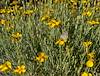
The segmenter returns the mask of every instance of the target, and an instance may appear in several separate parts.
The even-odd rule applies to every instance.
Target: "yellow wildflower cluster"
[[[100,24],[100,22],[93,20],[87,21],[87,23],[91,25],[96,25]]]
[[[92,76],[92,74],[87,72],[84,72],[80,75],[83,76]]]
[[[8,27],[6,26],[10,27],[11,26],[11,22],[9,20],[1,19],[0,19],[0,24],[5,26]]]
[[[95,56],[95,52],[91,52],[87,54],[87,58],[89,59],[93,59]]]
[[[88,59],[85,64],[86,66],[86,67],[90,68],[94,66],[94,55],[95,53],[94,52],[90,52],[89,54],[88,50],[89,52],[89,48],[92,44],[92,42],[90,41],[85,41],[87,42],[83,42],[83,46],[84,46],[86,50],[87,58]],[[84,72],[80,75],[83,76],[92,76],[92,74],[87,72]]]
[[[50,28],[55,28],[61,26],[61,21],[54,19],[50,18],[50,16],[48,15],[43,15],[45,16],[41,17],[40,21],[46,21]]]
[[[36,55],[36,60],[42,63],[43,62],[47,60],[48,58],[48,57],[44,52],[40,52],[40,54],[39,52],[37,57]]]
[[[91,17],[92,15],[96,15],[98,12],[99,14],[100,8],[100,6],[98,6],[99,1],[95,0],[94,1],[88,0],[81,0],[82,6],[82,12],[83,10],[82,15],[85,16]],[[89,25],[99,25],[100,23],[100,21],[99,21],[92,19],[86,19],[86,23]],[[96,14],[94,14],[95,12]]]
[[[14,32],[16,33],[12,33],[11,38],[12,42],[17,42],[21,40],[22,36],[22,34],[18,32]]]
[[[61,22],[57,20],[53,19],[51,19],[48,23],[49,27],[52,28],[59,27]]]
[[[88,12],[83,12],[82,15],[85,16],[91,16],[92,14],[92,12],[90,11],[86,11]]]
[[[7,20],[1,19],[0,21],[0,25],[1,24],[5,25],[6,21]]]
[[[22,66],[17,66],[14,70],[15,73],[17,73],[21,74],[26,72],[26,70],[24,65],[20,65]]]
[[[0,71],[3,72],[9,70],[13,69],[12,68],[11,62],[7,61],[5,63],[0,65]]]
[[[16,6],[6,8],[0,9],[0,13],[3,14],[8,14],[15,13],[17,11],[15,10],[19,11],[17,9],[20,7],[16,5]]]
[[[89,48],[92,44],[92,42],[90,41],[85,41],[84,43],[83,41],[83,45],[85,48]]]
[[[87,59],[89,60],[86,62],[86,67],[90,68],[94,66],[94,60],[90,58],[91,59]],[[80,75],[83,76],[92,76],[92,74],[87,72],[84,72]]]
[[[46,9],[44,10],[44,16],[41,17],[40,19],[40,21],[43,21],[49,25],[50,28],[55,28],[55,27],[59,27],[61,23],[61,21],[60,20],[56,20],[57,19],[51,18],[51,14],[55,11],[53,9],[51,9],[46,6],[45,6]],[[47,7],[47,8],[46,7]]]
[[[13,13],[13,14],[20,14],[20,15],[23,15],[24,14],[24,15],[31,15],[33,13],[33,9],[30,10],[30,9],[24,10],[24,8],[20,6],[20,4],[19,1],[13,1],[10,5],[12,5],[5,8],[0,9],[0,14],[10,14]],[[12,6],[13,5],[13,6]],[[24,11],[24,12],[23,12]]]
[[[0,9],[0,13],[3,14],[7,13],[6,12],[6,9]]]
[[[24,65],[18,66],[16,67],[18,68],[13,69],[10,61],[6,61],[5,63],[1,64],[0,65],[0,72],[10,71],[14,71],[12,72],[21,74],[26,72],[25,66]]]
[[[81,0],[81,3],[84,4],[88,4],[89,2],[89,0]]]
[[[28,16],[33,14],[34,11],[29,9],[25,10],[25,8],[23,12],[23,9],[22,11],[23,7],[20,7],[16,4],[18,4],[18,1],[14,1],[9,5],[16,5],[11,8],[8,8],[8,7],[4,9],[0,9],[0,14],[6,14],[4,13],[10,14],[15,12],[15,11],[19,12],[18,11],[22,12],[21,14],[28,15]],[[11,62],[7,61],[5,63],[1,64],[0,65],[0,72],[4,72],[9,70],[13,70],[15,74],[16,73],[21,74],[26,72],[26,68],[25,65],[20,65],[18,66],[14,69],[12,69],[12,67]],[[87,68],[92,68],[94,65],[94,54],[96,53],[92,52],[91,53],[87,52],[88,50],[89,52],[89,49],[92,44],[92,42],[90,41],[86,41],[82,43],[84,47],[86,50],[87,58],[88,57],[86,62],[85,64]],[[61,21],[50,17],[49,13],[50,15],[50,12],[48,12],[49,14],[43,15],[45,16],[41,17],[41,21],[47,21],[47,25],[51,28],[55,28],[61,26]],[[57,45],[61,45],[59,46],[65,45],[65,44],[67,41],[68,37],[68,33],[66,31],[64,34],[63,32],[59,39],[54,43]],[[48,58],[48,57],[44,52],[40,52],[40,54],[39,52],[35,58],[35,60],[36,60],[41,63],[45,62]],[[71,9],[72,11],[71,12],[72,14],[76,14],[77,16],[77,10],[81,8],[78,8],[78,0],[70,0],[70,5],[72,2]],[[19,32],[16,32],[12,33],[10,37],[11,37],[12,42],[16,42],[21,41],[22,37],[22,34]],[[66,21],[65,24],[66,26],[68,22],[68,25],[71,24],[73,25],[75,23],[71,23],[69,20],[71,19],[72,21],[77,19],[69,18],[70,16],[67,17],[67,14],[64,15],[64,16],[66,15],[66,19],[63,20]],[[86,22],[90,25],[99,25],[100,23],[99,21],[91,20],[90,20]],[[89,11],[83,11],[82,15],[85,16],[89,16],[89,18],[92,14],[92,12],[88,10]],[[9,21],[2,19],[0,21],[1,26],[2,25],[9,25]],[[92,76],[92,74],[85,71],[80,75],[83,76]],[[81,0],[82,4],[87,4],[91,1],[89,0]],[[54,3],[66,1],[64,0],[53,0],[56,2]],[[22,20],[26,18],[25,16],[24,18],[22,17],[21,19],[17,18],[23,23],[24,20]],[[70,26],[67,27],[69,28],[64,28],[65,31],[67,29],[72,32],[70,29]],[[31,27],[29,25],[29,31],[30,33],[30,29],[34,27],[35,26]],[[37,26],[35,31],[37,32],[38,31],[38,27]],[[81,19],[78,23],[76,22],[77,23],[76,26],[79,22],[80,25]],[[29,6],[30,6],[30,4],[26,4]],[[64,10],[64,12],[65,14],[66,12]],[[57,31],[58,33],[59,28]],[[28,22],[28,21],[29,20],[25,21]],[[78,26],[74,27],[77,28],[77,27]],[[63,29],[60,30],[63,31]],[[71,56],[73,55],[70,55],[71,53],[69,55]],[[69,10],[68,13],[69,15]],[[63,11],[61,12],[63,13]],[[40,28],[39,30],[41,30]],[[40,15],[40,12],[39,13]],[[78,13],[79,15],[79,12]],[[58,17],[58,14],[57,15]],[[35,36],[34,37],[35,39]],[[72,46],[73,48],[73,45]]]
[[[60,39],[54,44],[64,45],[65,43],[64,39]]]
[[[14,28],[14,25],[11,25],[10,21],[4,20],[6,19],[1,19],[0,22],[1,25],[4,25],[4,30],[5,28],[8,32],[9,31]]]
[[[34,14],[32,13],[35,11],[31,10],[26,10],[26,12],[25,10],[23,14],[28,15]]]
[[[94,63],[94,60],[93,59],[89,59],[86,63],[86,66],[89,67],[93,67]]]
[[[46,14],[40,18],[40,22],[41,21],[45,23],[51,28],[55,28],[61,26],[61,21],[56,19],[52,18],[52,15],[51,14],[55,11],[52,9],[48,8],[44,10],[44,14]]]
[[[89,59],[88,60],[86,63],[86,66],[89,67],[93,67],[94,63],[92,62],[95,60],[91,59],[94,57],[94,53],[89,53],[88,56]],[[83,45],[86,49],[86,53],[88,53],[89,48],[92,44],[92,42],[90,41],[85,41],[87,42],[83,42]]]
[[[86,66],[89,67],[93,67],[94,63],[94,57],[95,53],[93,52],[87,54],[88,61],[86,62]]]

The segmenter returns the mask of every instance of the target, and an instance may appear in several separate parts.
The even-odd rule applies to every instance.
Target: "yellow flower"
[[[87,54],[88,58],[89,59],[93,59],[95,54],[96,53],[92,52]]]
[[[82,15],[85,16],[91,16],[92,14],[92,12],[88,11],[87,12],[83,12]]]
[[[83,76],[88,76],[88,73],[86,72],[84,72],[80,75]]]
[[[3,14],[7,13],[6,12],[6,9],[0,9],[0,13]]]
[[[89,16],[93,15],[92,14],[92,12],[88,11],[87,14]]]
[[[48,24],[50,28],[59,27],[61,22],[54,19],[53,19],[49,21]]]
[[[42,63],[43,62],[47,60],[48,58],[48,57],[44,52],[40,52],[38,55],[37,57],[36,55],[36,60],[37,60]]]
[[[11,69],[11,62],[7,61],[6,60],[5,64],[7,67]]]
[[[64,39],[60,39],[54,44],[64,45],[65,43]]]
[[[89,59],[86,63],[86,66],[89,67],[93,67],[94,63],[93,64],[93,59]]]
[[[8,9],[6,12],[7,14],[12,13],[15,11],[12,9]]]
[[[87,21],[88,24],[92,25],[96,25],[100,24],[100,22],[92,20],[91,21]]]
[[[91,72],[90,74],[89,72],[88,76],[92,76]]]
[[[23,12],[25,13],[23,14],[27,15],[31,15],[33,12],[33,10],[27,10]]]
[[[12,69],[11,62],[7,61],[5,63],[0,65],[0,71],[4,72],[5,71],[11,69]]]
[[[89,0],[81,0],[82,5],[83,4],[85,4],[89,3]]]
[[[1,19],[0,21],[0,25],[1,24],[5,26],[8,26],[10,23],[11,22],[4,19]]]
[[[2,19],[0,20],[0,24],[2,24],[7,31],[9,31],[14,28],[13,24],[12,26],[10,22],[11,21],[9,21]]]
[[[92,76],[92,74],[87,72],[84,72],[80,75],[83,76]]]
[[[19,66],[17,66],[17,68],[13,71],[16,73],[17,73],[21,74],[26,72],[25,66],[23,65]]]
[[[0,65],[0,71],[3,72],[9,69],[8,68],[8,67],[4,65]]]
[[[92,42],[90,41],[85,41],[87,42],[83,42],[83,46],[87,48],[92,45]]]
[[[0,24],[5,25],[6,24],[6,20],[2,19],[0,20]]]
[[[12,42],[20,41],[22,36],[22,34],[18,32],[16,32],[12,34],[11,37]]]
[[[16,32],[12,34],[12,37],[17,38],[22,37],[22,34],[18,33],[20,32]]]

